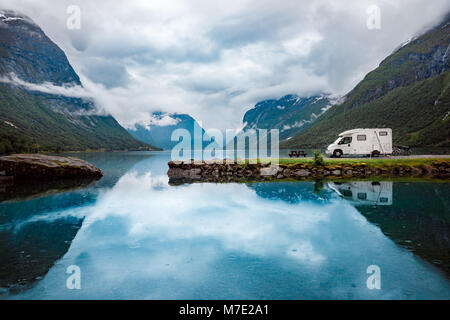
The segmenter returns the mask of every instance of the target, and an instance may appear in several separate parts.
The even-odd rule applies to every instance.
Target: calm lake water
[[[344,183],[322,182],[279,182],[244,184],[196,184],[176,186],[170,185],[166,174],[170,153],[95,153],[74,155],[97,165],[106,175],[95,184],[62,193],[52,193],[25,200],[0,203],[0,299],[450,299],[450,187],[449,183],[359,182]],[[67,289],[67,267],[77,265],[81,272],[81,290]],[[367,288],[367,268],[373,264],[380,268],[381,290]]]

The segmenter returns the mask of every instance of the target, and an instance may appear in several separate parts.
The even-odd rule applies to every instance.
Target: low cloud
[[[180,120],[172,117],[169,115],[161,115],[163,116],[156,115],[152,115],[149,120],[145,121],[141,121],[136,124],[138,124],[144,127],[149,130],[151,130],[151,126],[157,126],[161,127],[170,126],[174,126],[180,122]],[[135,129],[135,127],[131,127],[131,129]]]
[[[13,85],[18,86],[30,91],[35,91],[50,94],[70,97],[81,98],[92,98],[92,96],[86,89],[81,86],[75,85],[76,86],[71,85],[63,86],[57,86],[49,82],[44,82],[40,84],[27,82],[22,80],[13,73],[11,73],[6,76],[0,76],[0,82]]]

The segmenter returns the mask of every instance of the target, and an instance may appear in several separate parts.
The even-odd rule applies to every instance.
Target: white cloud
[[[311,34],[306,34],[296,38],[290,39],[282,43],[283,46],[288,53],[294,56],[299,57],[305,57],[310,53],[313,46],[323,40],[322,36],[318,32]]]
[[[151,114],[150,119],[138,122],[138,124],[139,124],[145,127],[149,130],[151,130],[151,126],[162,126],[160,127],[169,126],[173,126],[177,124],[180,120],[172,117],[169,115],[161,115],[163,116],[156,115],[152,115]],[[131,127],[131,129],[135,129],[135,127]]]
[[[27,82],[23,80],[18,77],[13,73],[11,73],[6,76],[0,76],[0,82],[22,87],[30,91],[36,91],[51,94],[71,97],[82,98],[90,98],[93,96],[85,89],[81,86],[77,85],[73,85],[57,86],[49,82],[45,82],[39,84]]]
[[[2,0],[2,7],[19,10],[30,16],[65,51],[87,90],[95,95],[98,102],[125,126],[150,119],[153,111],[188,113],[203,123],[206,128],[238,128],[247,109],[258,101],[269,98],[278,98],[286,94],[308,95],[322,91],[338,94],[345,94],[384,58],[402,43],[442,17],[450,8],[448,0],[435,0],[432,6],[426,0],[380,0],[342,1],[320,0],[315,1],[285,0],[280,1],[250,0],[232,2],[197,0],[152,1],[130,0],[125,4],[120,2],[79,0],[82,22],[82,30],[70,30],[66,28],[66,7],[74,2],[70,0],[54,1]],[[368,30],[366,26],[366,7],[375,3],[381,7],[381,30]]]

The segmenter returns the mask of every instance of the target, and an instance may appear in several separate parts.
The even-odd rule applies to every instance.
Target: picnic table
[[[301,156],[306,157],[306,152],[302,150],[293,150],[295,151],[290,151],[289,156],[290,158],[294,157],[298,157],[297,158]]]

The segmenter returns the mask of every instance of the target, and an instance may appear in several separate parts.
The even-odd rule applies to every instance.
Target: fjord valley
[[[111,116],[99,110],[94,101],[94,97],[84,96],[74,89],[83,89],[82,83],[63,52],[30,18],[12,11],[4,11],[0,17],[1,33],[0,53],[2,60],[0,67],[0,136],[0,153],[56,151],[107,150],[135,150],[170,149],[177,143],[170,140],[170,133],[179,127],[193,132],[198,123],[189,114],[156,112],[152,114],[155,123],[137,123],[126,130]],[[252,129],[280,129],[281,148],[322,148],[331,142],[339,132],[356,127],[391,127],[394,131],[394,143],[416,147],[448,147],[450,109],[448,65],[449,61],[449,16],[442,23],[398,48],[346,95],[339,99],[323,93],[303,97],[293,94],[281,98],[260,101],[244,114],[242,133]]]
[[[179,0],[114,2],[102,0],[66,7],[66,3],[52,1],[3,0],[29,14],[0,9],[0,300],[200,300],[199,305],[210,300],[327,300],[445,300],[450,298],[450,154],[450,101],[449,92],[450,20],[441,16],[450,7],[442,1],[383,2],[383,29],[368,30],[363,1],[323,1],[325,8],[305,0],[249,1],[249,5],[219,1],[196,2]],[[69,29],[66,23],[77,15],[65,14],[68,9],[80,9],[80,29]],[[362,53],[355,50],[371,42],[373,53],[361,60]],[[419,29],[421,34],[392,51],[396,45]],[[432,20],[433,27],[421,28]],[[346,95],[337,94],[342,86]]]

